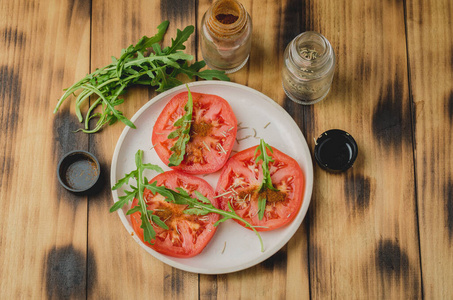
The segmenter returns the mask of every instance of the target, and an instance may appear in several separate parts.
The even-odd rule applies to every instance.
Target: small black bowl
[[[86,192],[94,186],[98,180],[100,175],[100,164],[94,155],[84,150],[75,150],[64,155],[59,162],[57,170],[58,174],[58,179],[61,185],[68,190],[75,193],[81,193]]]
[[[315,158],[320,167],[328,171],[336,173],[337,172],[342,172],[348,170],[354,163],[358,154],[358,147],[356,142],[350,134],[342,130],[336,129],[332,129],[321,134],[316,141],[315,149],[314,152]]]

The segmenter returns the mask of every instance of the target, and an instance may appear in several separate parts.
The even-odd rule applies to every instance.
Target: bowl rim
[[[66,189],[72,192],[78,193],[83,192],[85,192],[92,188],[97,182],[99,180],[100,174],[100,165],[98,159],[91,153],[85,150],[72,150],[72,151],[65,153],[61,158],[58,164],[57,169],[57,175],[59,183]],[[81,154],[83,156],[88,158],[94,162],[95,162],[96,168],[98,171],[94,179],[91,184],[81,189],[76,189],[71,187],[67,185],[63,179],[61,177],[61,169],[64,164],[63,164],[68,158],[77,154]]]

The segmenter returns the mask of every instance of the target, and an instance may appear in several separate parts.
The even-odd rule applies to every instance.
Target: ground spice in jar
[[[232,24],[237,21],[237,20],[239,17],[232,14],[218,14],[217,16],[216,14],[216,19],[223,24]]]
[[[244,66],[248,60],[251,49],[251,44],[252,22],[250,16],[240,2],[236,0],[216,0],[203,16],[201,24],[201,50],[203,58],[209,68],[213,69],[222,70],[228,73],[236,72]]]

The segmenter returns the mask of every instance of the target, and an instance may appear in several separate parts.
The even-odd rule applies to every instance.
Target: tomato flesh
[[[152,210],[154,215],[157,215],[170,228],[166,230],[153,224],[153,227],[156,233],[156,238],[150,243],[144,241],[143,229],[141,227],[141,212],[131,214],[132,227],[142,241],[148,246],[160,253],[175,257],[192,257],[200,253],[206,246],[214,235],[216,228],[214,224],[219,218],[218,214],[211,213],[203,216],[195,215],[190,215],[183,213],[187,206],[167,202],[163,196],[159,194],[154,195],[151,191],[145,188],[144,195],[144,199],[147,205],[148,210]],[[169,171],[156,176],[149,183],[156,181],[158,186],[165,186],[174,190],[178,187],[182,188],[189,193],[191,197],[196,198],[193,194],[195,190],[199,192],[209,199],[214,206],[219,207],[218,201],[214,201],[214,191],[208,183],[203,179],[176,171]],[[137,206],[138,200],[134,199],[132,207]]]
[[[238,215],[254,226],[259,226],[256,230],[263,231],[273,230],[289,224],[296,216],[302,204],[305,187],[305,179],[304,174],[297,162],[292,158],[273,147],[273,153],[267,152],[275,161],[269,163],[269,169],[273,185],[279,192],[274,192],[268,189],[260,190],[260,186],[263,178],[262,169],[262,161],[255,163],[255,146],[242,151],[236,154],[230,158],[222,170],[217,186],[216,191],[217,196],[220,201],[222,209],[228,210],[228,202]],[[259,220],[258,198],[267,198],[263,219]],[[240,224],[244,226],[243,222],[237,221]]]
[[[192,92],[193,104],[193,110],[190,134],[190,139],[186,146],[186,153],[183,160],[180,165],[171,168],[182,171],[189,174],[206,174],[214,172],[220,169],[227,161],[235,142],[237,130],[237,120],[228,102],[219,96]],[[169,159],[172,153],[171,148],[176,142],[178,138],[168,139],[167,136],[177,128],[173,126],[174,122],[182,117],[185,113],[184,107],[188,99],[188,92],[183,92],[173,97],[165,107],[159,116],[154,126],[152,136],[152,143],[156,152],[162,161],[167,165],[169,164]]]

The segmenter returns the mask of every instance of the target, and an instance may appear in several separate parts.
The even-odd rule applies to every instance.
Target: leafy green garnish
[[[266,198],[259,198],[258,201],[258,216],[259,220],[261,220],[263,219],[266,205]]]
[[[188,86],[187,85],[188,93],[188,100],[184,108],[186,113],[174,123],[174,127],[179,127],[169,134],[167,138],[172,139],[178,137],[178,138],[174,145],[169,149],[173,152],[170,157],[168,167],[177,166],[183,161],[186,150],[186,146],[190,138],[190,131],[192,119],[193,108],[193,104],[192,95]]]
[[[197,77],[208,80],[217,79],[229,81],[228,76],[224,72],[215,70],[199,70],[206,65],[203,60],[189,65],[194,56],[182,52],[185,48],[184,44],[194,31],[194,26],[188,26],[182,30],[177,29],[177,34],[171,45],[162,49],[159,44],[162,40],[170,22],[164,21],[157,27],[158,31],[156,35],[149,38],[145,36],[136,44],[122,50],[119,60],[112,56],[112,63],[89,74],[67,89],[56,105],[53,113],[56,113],[64,101],[78,90],[82,90],[75,100],[75,112],[80,122],[84,122],[84,128],[78,129],[86,133],[93,133],[98,131],[106,124],[112,125],[119,120],[130,127],[135,128],[134,124],[119,111],[115,107],[123,103],[124,99],[117,98],[124,94],[129,87],[135,85],[148,85],[156,88],[156,92],[161,92],[182,84],[180,80],[176,78],[179,74],[184,74],[190,78]],[[94,97],[91,105],[83,117],[81,107],[90,97]],[[95,127],[90,129],[89,122],[93,119],[97,119]],[[95,108],[101,107],[100,112],[95,112]],[[151,47],[152,51],[147,52]]]
[[[263,180],[258,190],[260,192],[269,189],[277,191],[277,189],[273,186],[270,174],[269,167],[269,163],[274,161],[274,159],[268,155],[267,150],[273,153],[273,149],[262,139],[260,139],[260,145],[256,148],[254,156],[256,156],[259,150],[260,155],[256,157],[255,162],[257,165],[260,160],[262,163]],[[258,214],[259,220],[263,220],[266,203],[266,198],[259,198],[258,203]]]
[[[143,197],[144,189],[147,188],[154,194],[158,193],[165,197],[165,201],[181,205],[187,205],[187,208],[183,211],[185,214],[198,215],[205,215],[211,213],[215,213],[223,216],[213,226],[217,226],[221,223],[229,219],[234,219],[244,223],[246,227],[251,228],[255,233],[260,241],[261,251],[264,252],[264,247],[262,239],[256,228],[242,218],[237,215],[229,202],[228,205],[228,211],[216,208],[210,201],[210,200],[197,191],[194,192],[196,198],[192,198],[189,193],[181,188],[177,188],[173,190],[163,186],[157,186],[157,181],[149,183],[143,175],[144,169],[151,169],[159,172],[163,172],[160,167],[150,164],[143,164],[142,161],[143,150],[138,150],[135,156],[137,169],[127,174],[115,184],[112,190],[115,190],[128,183],[131,178],[135,178],[137,182],[137,187],[130,186],[133,191],[125,191],[125,196],[119,197],[119,200],[110,208],[110,212],[114,212],[126,204],[134,199],[134,197],[138,199],[138,205],[127,212],[129,214],[136,212],[140,212],[142,222],[141,227],[144,231],[144,240],[150,243],[155,238],[156,234],[152,225],[151,221],[162,228],[168,229],[165,223],[156,216],[152,214],[153,211],[148,210]]]
[[[138,205],[126,213],[129,214],[139,211],[141,214],[141,218],[142,222],[141,227],[144,231],[144,240],[151,243],[151,240],[155,239],[156,234],[151,222],[153,222],[164,229],[168,229],[164,222],[161,221],[158,216],[152,214],[153,211],[148,210],[143,195],[145,187],[149,185],[147,180],[143,175],[143,170],[148,169],[162,173],[163,171],[160,167],[152,164],[142,164],[143,150],[138,150],[135,156],[135,161],[137,169],[127,174],[112,187],[112,190],[116,190],[125,184],[128,184],[129,180],[133,178],[136,179],[137,187],[130,185],[131,191],[125,190],[125,196],[119,197],[119,200],[110,208],[110,212],[113,212],[121,208],[135,198],[138,198]]]

